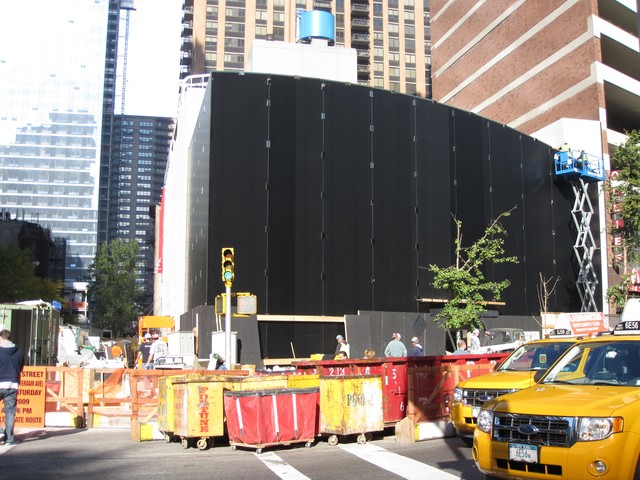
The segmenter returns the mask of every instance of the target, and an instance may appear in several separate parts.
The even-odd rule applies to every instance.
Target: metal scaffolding
[[[594,212],[589,193],[589,186],[597,184],[605,179],[604,164],[602,158],[587,154],[583,151],[562,151],[555,154],[555,172],[557,177],[565,179],[571,183],[575,200],[571,211],[576,233],[576,237],[573,248],[578,265],[578,273],[576,281],[576,286],[581,299],[581,312],[598,311],[595,297],[595,293],[599,282],[593,264],[593,257],[597,247],[591,228],[591,220]]]

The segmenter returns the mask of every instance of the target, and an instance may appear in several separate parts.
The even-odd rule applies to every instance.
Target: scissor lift
[[[598,284],[598,280],[593,265],[593,254],[597,247],[590,226],[591,219],[594,211],[589,195],[589,186],[595,184],[597,189],[597,183],[605,180],[604,162],[602,158],[592,155],[580,150],[559,151],[554,155],[555,173],[558,178],[563,178],[571,183],[575,198],[572,210],[572,216],[576,230],[576,237],[574,245],[574,251],[579,268],[576,284],[582,302],[581,312],[598,311],[595,299],[595,292]]]

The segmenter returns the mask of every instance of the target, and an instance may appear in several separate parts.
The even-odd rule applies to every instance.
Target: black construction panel
[[[416,296],[420,298],[440,298],[444,295],[432,288],[433,275],[428,269],[430,264],[449,265],[452,260],[451,255],[453,239],[451,235],[452,212],[453,178],[451,167],[452,147],[452,137],[450,133],[451,110],[443,105],[415,99],[415,106],[416,137],[415,154],[417,166],[417,177],[416,190],[418,215],[415,240],[417,247],[418,286]]]
[[[269,129],[267,100],[269,96],[269,86],[266,76],[243,76],[232,73],[213,74],[211,109],[212,113],[210,141],[211,145],[211,170],[209,204],[210,253],[208,260],[212,276],[210,289],[212,293],[225,291],[221,278],[221,247],[235,247],[235,279],[232,291],[250,292],[258,295],[258,304],[261,311],[265,312],[268,305],[268,298],[264,273],[267,267],[267,237],[264,229],[268,221],[268,192],[264,191],[268,180],[269,151],[266,147]]]
[[[344,324],[332,322],[297,322],[259,321],[258,325],[262,358],[309,358],[310,355],[319,353],[330,354],[334,353],[336,344],[336,335],[344,333]]]
[[[295,179],[295,243],[296,247],[295,262],[295,304],[292,308],[299,314],[314,314],[323,312],[323,244],[322,235],[323,227],[324,137],[323,100],[324,94],[321,81],[305,80],[297,80],[296,85],[295,121],[296,125],[295,151]]]
[[[354,313],[363,306],[372,304],[371,283],[371,206],[371,146],[370,117],[371,101],[369,89],[326,82],[323,101],[326,117],[324,134],[325,142],[324,177],[324,230],[323,251],[324,279],[323,283],[324,301],[322,314],[335,314]]]
[[[509,235],[505,241],[506,254],[518,256],[520,264],[487,267],[487,279],[509,278],[513,284],[505,291],[503,314],[530,315],[538,312],[536,289],[540,272],[547,277],[558,276],[563,280],[549,307],[559,312],[579,309],[579,297],[575,288],[576,264],[573,254],[571,208],[574,196],[569,184],[553,179],[551,148],[516,131],[474,115],[422,99],[355,85],[281,76],[213,72],[209,102],[201,113],[190,154],[187,283],[188,309],[209,303],[224,289],[220,276],[220,248],[228,246],[236,248],[236,277],[232,290],[256,293],[259,313],[341,315],[363,311],[418,312],[415,297],[443,298],[447,292],[433,290],[429,264],[450,265],[454,260],[455,227],[452,214],[462,222],[464,246],[468,246],[480,237],[491,220],[516,204],[518,208],[503,223]],[[268,355],[291,354],[286,344],[283,350]],[[305,346],[304,332],[295,341]],[[261,342],[270,340],[261,331]]]
[[[268,262],[267,269],[268,297],[265,305],[270,313],[293,313],[296,300],[302,294],[297,289],[295,264],[297,259],[304,254],[308,241],[301,245],[297,244],[297,232],[296,175],[296,133],[298,126],[295,121],[296,117],[296,89],[299,81],[291,77],[274,76],[269,79],[264,104],[267,105],[268,136],[265,140],[269,142],[266,162],[268,166],[268,211],[265,223],[268,233]]]
[[[414,287],[415,283],[414,255],[415,221],[415,201],[412,193],[415,187],[414,166],[412,159],[413,145],[411,97],[394,95],[390,92],[376,90],[373,97],[373,146],[373,192],[372,196],[373,204],[371,219],[374,234],[372,247],[373,257],[374,297],[369,309],[375,310],[384,305],[384,310],[406,311],[415,305]]]
[[[454,180],[455,188],[454,204],[451,211],[462,224],[463,246],[469,246],[482,235],[490,218],[489,213],[486,209],[486,198],[488,194],[485,164],[487,155],[483,153],[483,132],[484,122],[482,118],[467,112],[455,110],[453,123],[454,147],[455,151],[454,160],[455,176]],[[452,220],[451,225],[453,239],[455,239],[456,231],[455,225]]]
[[[496,219],[505,212],[510,212],[508,216],[501,217],[500,222],[506,231],[504,238],[505,256],[515,256],[518,260],[518,264],[506,263],[489,265],[485,273],[488,279],[495,281],[510,280],[510,286],[502,293],[501,301],[507,301],[506,308],[500,308],[501,312],[509,309],[515,301],[518,307],[526,305],[528,292],[536,298],[535,291],[527,292],[526,288],[525,233],[523,229],[524,219],[523,198],[524,184],[520,136],[514,135],[512,130],[503,125],[492,122],[486,121],[485,135],[489,138],[490,149],[487,153],[490,172],[490,182],[488,186],[490,203],[489,208],[489,216],[491,220]]]

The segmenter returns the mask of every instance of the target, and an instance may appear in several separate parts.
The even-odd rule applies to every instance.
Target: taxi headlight
[[[477,419],[477,424],[476,428],[483,432],[490,434],[491,432],[493,421],[493,411],[481,409]]]
[[[461,388],[456,387],[454,390],[453,399],[457,402],[462,402],[463,400],[463,389]]]
[[[586,417],[578,419],[577,432],[579,441],[593,441],[602,440],[608,437],[612,434],[622,432],[623,428],[623,419],[618,417],[610,417],[606,418],[600,417],[592,418]]]

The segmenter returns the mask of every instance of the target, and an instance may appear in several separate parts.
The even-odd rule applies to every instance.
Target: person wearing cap
[[[400,334],[395,331],[392,335],[392,339],[387,345],[384,352],[386,357],[407,357],[407,350],[404,344],[402,343]]]
[[[423,348],[420,344],[418,338],[414,336],[411,340],[412,345],[409,351],[407,356],[409,357],[413,357],[424,356],[424,353]]]
[[[138,353],[135,364],[138,365],[145,369],[149,369],[148,364],[152,342],[152,338],[151,334],[147,332],[144,336],[144,342],[138,345]]]
[[[166,356],[168,352],[168,348],[167,345],[161,337],[160,337],[158,332],[152,332],[152,338],[153,342],[151,346],[150,353],[149,357],[146,363],[148,369],[154,369],[156,364],[160,358],[162,358]]]
[[[334,355],[334,357],[337,356],[340,351],[344,351],[349,359],[350,355],[350,346],[346,341],[343,335],[337,335],[336,338],[337,343]]]

